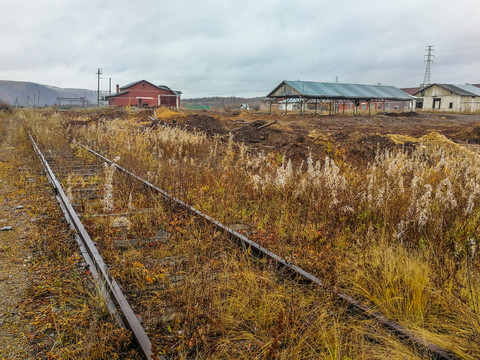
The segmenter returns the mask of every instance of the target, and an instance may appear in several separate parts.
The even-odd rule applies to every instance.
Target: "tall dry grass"
[[[89,126],[66,128],[59,114],[35,122],[25,114],[28,125],[47,140],[52,132],[66,133],[112,158],[117,157],[119,163],[224,223],[247,225],[251,238],[324,279],[327,284],[342,288],[354,297],[359,297],[390,317],[414,329],[434,342],[451,349],[469,359],[480,355],[479,337],[480,321],[479,297],[480,287],[478,246],[480,157],[436,133],[422,137],[415,146],[400,148],[395,151],[379,151],[372,162],[362,168],[351,166],[341,149],[334,150],[324,161],[314,161],[312,156],[301,164],[295,164],[277,153],[256,153],[248,150],[244,145],[220,138],[207,138],[203,133],[190,133],[171,126],[163,126],[153,129],[141,128],[133,121],[124,120],[104,121]]]

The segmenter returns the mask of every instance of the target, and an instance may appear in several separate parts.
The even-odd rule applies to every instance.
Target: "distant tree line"
[[[264,97],[256,97],[250,98],[236,97],[233,96],[229,97],[206,97],[202,98],[182,99],[182,105],[186,107],[193,106],[207,106],[211,108],[231,110],[240,109],[244,104],[248,104],[250,109],[255,110],[259,110],[261,101],[266,100]]]

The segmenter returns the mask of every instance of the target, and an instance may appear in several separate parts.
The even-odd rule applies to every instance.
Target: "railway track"
[[[310,285],[317,294],[324,285],[320,279],[265,248],[236,231],[173,196],[93,150],[77,142],[71,141],[83,153],[80,157],[60,151],[41,150],[30,134],[29,136],[34,148],[42,163],[68,221],[75,230],[81,251],[104,298],[109,310],[120,326],[128,328],[131,332],[139,352],[144,358],[151,359],[160,353],[147,334],[150,328],[162,329],[166,332],[171,332],[171,327],[163,324],[171,322],[180,315],[186,322],[187,316],[177,314],[175,308],[162,305],[159,318],[145,318],[138,315],[139,308],[149,306],[137,299],[143,297],[145,293],[172,288],[179,289],[184,283],[190,266],[183,253],[167,251],[162,258],[146,259],[149,249],[159,243],[164,244],[171,241],[177,233],[181,236],[186,231],[185,226],[193,217],[206,228],[210,237],[228,239],[245,254],[261,260],[260,265],[265,264],[278,275],[303,285]],[[456,355],[426,340],[341,291],[333,291],[333,296],[350,313],[373,322],[405,344],[412,348],[414,353],[433,359],[458,359]],[[110,265],[123,249],[128,249],[132,252],[143,249],[142,255],[136,259],[143,259],[143,263],[132,261],[137,272],[130,276],[135,280],[146,280],[146,284],[140,291],[125,283],[120,286],[114,276],[121,272],[121,265]],[[147,268],[158,267],[164,269],[165,277],[152,279]],[[107,227],[111,239],[107,242],[90,233],[101,234],[98,229]],[[214,265],[209,275],[210,279],[221,278]],[[113,179],[112,173],[123,174],[122,181]],[[115,199],[107,193],[114,188],[119,197]],[[228,250],[211,255],[221,259]],[[134,298],[138,305],[132,306],[127,298]],[[144,223],[155,224],[154,228],[144,227]],[[120,255],[124,260],[131,255]],[[195,286],[203,284],[201,280]],[[161,359],[167,359],[160,354]],[[132,238],[131,233],[137,234]]]

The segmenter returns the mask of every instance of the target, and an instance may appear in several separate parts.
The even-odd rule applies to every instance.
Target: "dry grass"
[[[245,225],[251,238],[323,278],[327,284],[342,288],[351,295],[362,299],[388,316],[417,331],[431,341],[454,351],[464,359],[480,357],[479,334],[480,322],[479,301],[480,287],[478,245],[480,178],[479,157],[436,133],[418,139],[416,146],[392,152],[378,152],[374,162],[360,168],[352,167],[342,150],[332,145],[327,159],[295,165],[276,153],[251,153],[243,145],[166,126],[155,129],[140,129],[134,121],[117,120],[94,123],[90,126],[64,129],[59,115],[41,118],[38,114],[23,113],[27,123],[45,143],[66,130],[70,135],[113,158],[118,157],[120,164],[225,223]],[[159,338],[159,350],[175,354],[180,358],[190,356],[236,358],[268,357],[381,358],[388,352],[395,358],[402,356],[391,343],[386,351],[366,340],[364,325],[344,317],[342,311],[326,298],[317,308],[318,295],[288,284],[280,284],[269,271],[258,269],[236,255],[217,255],[211,241],[218,241],[217,236],[199,229],[179,215],[169,214],[157,203],[157,217],[130,218],[132,225],[127,234],[116,234],[106,219],[96,223],[97,237],[117,276],[135,284],[143,307],[157,306],[156,311],[165,311],[165,304],[179,302],[174,311],[183,315],[161,330],[170,334]],[[173,238],[167,245],[143,252],[135,248],[125,253],[115,248],[114,243],[119,236],[139,237],[144,224],[170,229]],[[175,270],[188,279],[157,296],[151,287],[159,286],[171,276],[160,265],[148,264],[147,254],[154,259],[183,256],[189,259]],[[119,181],[112,190],[117,197],[110,211],[117,212],[129,207],[130,185]],[[144,199],[131,206],[152,208]],[[391,136],[394,140],[414,142],[403,137]],[[209,260],[212,273],[202,269]]]
[[[13,231],[8,233],[12,240],[26,247],[19,251],[19,258],[13,260],[25,266],[28,277],[19,307],[20,319],[18,323],[28,322],[27,331],[22,334],[32,350],[29,358],[44,359],[79,359],[84,358],[109,359],[129,356],[130,334],[126,331],[115,326],[96,292],[78,251],[78,247],[66,223],[61,220],[63,216],[53,195],[46,179],[43,175],[38,161],[21,127],[21,120],[37,116],[31,113],[24,114],[20,113],[20,117],[14,116],[8,119],[11,125],[8,130],[14,149],[8,159],[3,159],[1,166],[9,166],[10,170],[6,173],[2,167],[2,180],[7,182],[12,189],[9,196],[25,206],[20,212],[27,213],[23,225],[17,221]]]

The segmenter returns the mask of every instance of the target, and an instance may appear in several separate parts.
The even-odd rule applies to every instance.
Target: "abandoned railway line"
[[[211,330],[215,321],[210,319],[219,300],[223,304],[233,289],[229,289],[233,268],[243,270],[249,257],[255,258],[249,271],[257,273],[256,278],[268,277],[275,280],[267,283],[266,288],[294,289],[296,295],[314,299],[307,307],[311,309],[320,297],[329,296],[340,305],[345,316],[376,330],[366,330],[365,340],[373,346],[386,347],[384,341],[392,335],[410,355],[435,359],[457,359],[457,355],[427,340],[351,297],[342,291],[327,288],[322,280],[253,241],[239,231],[234,230],[173,196],[93,150],[73,140],[69,152],[52,144],[37,145],[33,136],[29,135],[33,146],[43,165],[66,217],[76,234],[81,251],[112,315],[120,325],[130,330],[137,348],[144,358],[170,358],[179,352],[194,357],[211,346],[209,340],[223,337],[218,330]],[[261,352],[263,344],[252,339],[240,338],[246,348],[257,346]],[[220,288],[206,289],[212,281],[221,284]],[[276,320],[281,328],[285,320]],[[310,316],[297,314],[301,320]],[[277,334],[277,342],[276,346],[282,346]]]

